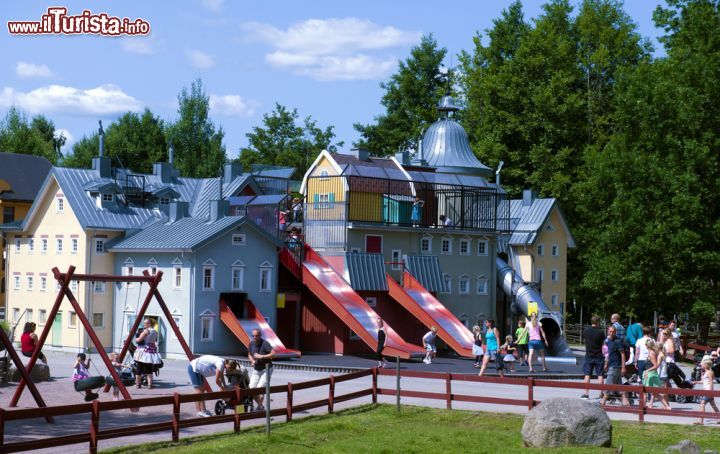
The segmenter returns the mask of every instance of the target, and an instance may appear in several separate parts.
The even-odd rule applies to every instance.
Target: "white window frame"
[[[91,318],[92,327],[101,329],[105,328],[104,322],[105,320],[104,316],[104,312],[99,312],[97,313],[92,313],[92,320]],[[95,322],[95,315],[99,315],[101,319],[101,324],[97,325]]]
[[[42,254],[46,254],[48,251],[48,246],[49,248],[48,242],[48,238],[41,238],[41,252]]]
[[[232,236],[231,244],[234,246],[246,246],[246,234],[242,233],[233,233]]]
[[[72,329],[76,329],[77,327],[77,315],[75,311],[68,311],[67,326],[67,328]],[[73,318],[75,319],[74,322],[75,322],[73,325]]]
[[[19,321],[20,317],[20,309],[18,308],[13,308],[12,311],[12,319],[13,323],[17,323]]]
[[[541,244],[537,244],[536,248],[536,252],[537,256],[544,256],[544,244],[540,243]]]
[[[551,247],[551,255],[554,257],[559,257],[559,245],[555,244],[554,243]]]
[[[231,267],[230,284],[232,291],[244,291],[244,283],[245,265],[239,261],[234,262]],[[236,285],[235,278],[235,273],[237,272],[239,273],[238,284],[240,285]]]
[[[59,213],[64,213],[64,197],[57,197],[56,200],[56,212]]]
[[[40,276],[40,291],[45,292],[47,289],[47,277],[45,276]]]
[[[551,297],[551,305],[553,306],[557,306],[558,304],[558,294],[552,294]]]
[[[106,254],[105,245],[106,240],[103,238],[95,238],[94,241],[94,254],[97,255],[104,255]]]
[[[559,271],[556,269],[552,269],[551,272],[551,281],[554,282],[559,282]]]
[[[203,265],[202,284],[202,291],[213,291],[215,288],[215,265]],[[209,277],[209,283],[207,279],[208,279]]]
[[[134,261],[129,258],[125,260],[123,268],[123,275],[126,276],[134,276]],[[125,288],[133,288],[133,282],[124,282]]]
[[[467,239],[460,239],[459,252],[460,255],[462,255],[466,256],[471,254],[470,250],[471,246],[471,240]],[[463,249],[465,249],[464,253]]]
[[[536,271],[536,282],[541,283],[544,281],[544,272],[543,268],[538,268]]]
[[[162,205],[169,205],[170,203],[170,198],[165,197],[161,197],[159,200],[159,204]]]
[[[57,254],[61,254],[63,253],[64,245],[63,238],[56,238],[56,252]]]
[[[104,281],[96,281],[93,286],[93,289],[94,293],[99,294],[104,294],[106,291],[106,285]]]
[[[102,192],[101,197],[102,202],[110,202],[114,201],[114,194],[110,193],[103,193]]]
[[[21,287],[21,282],[20,284],[21,278],[21,276],[19,275],[14,275],[13,278],[13,290],[18,291],[19,291]]]
[[[34,276],[32,275],[26,275],[26,291],[33,291],[34,287]]]
[[[178,265],[174,265],[173,270],[174,268],[173,279],[173,289],[181,289],[182,287],[182,266]]]
[[[211,310],[207,310],[200,314],[200,342],[205,343],[209,342],[213,342],[214,336],[214,325],[215,315]],[[205,336],[205,323],[208,323],[207,336]]]
[[[28,237],[28,253],[31,254],[34,252],[34,238],[30,237],[29,239]]]
[[[441,246],[440,253],[443,255],[452,255],[452,247],[453,239],[450,237],[442,237],[441,240]],[[444,250],[446,243],[448,247],[447,251]]]
[[[377,297],[373,296],[369,296],[371,297],[365,297],[365,300],[368,306],[373,308],[377,306]]]
[[[488,241],[486,240],[478,240],[478,244],[477,253],[478,256],[488,256]]]
[[[399,249],[394,249],[392,250],[391,251],[391,263],[392,261],[391,268],[393,270],[401,270],[403,265],[399,262],[402,262],[402,251]]]
[[[172,317],[174,322],[178,328],[182,331],[181,326],[181,318],[182,316],[178,314],[173,314]],[[178,338],[174,330],[171,329],[171,339],[176,341],[179,339]]]
[[[76,254],[78,253],[79,243],[78,238],[71,238],[71,252],[72,254]]]
[[[420,252],[423,254],[431,254],[432,252],[432,236],[426,235],[425,235],[420,238]],[[424,248],[425,241],[427,241],[427,248]]]
[[[488,293],[488,280],[486,276],[482,275],[477,278],[476,283],[476,294],[481,295],[487,295]],[[482,288],[481,286],[482,283]]]
[[[72,280],[70,285],[71,291],[76,292],[78,291],[78,281],[74,280]]]
[[[123,336],[127,336],[131,327],[136,319],[136,314],[128,305],[123,312],[123,316],[125,324]]]
[[[444,290],[439,293],[448,294],[452,294],[452,278],[450,274],[444,273],[443,276],[443,282]]]
[[[470,280],[468,276],[464,275],[459,278],[458,279],[458,294],[463,295],[469,295],[470,293]],[[463,290],[463,283],[465,287],[465,290]]]
[[[38,318],[38,326],[43,326],[46,324],[47,318],[47,313],[46,309],[39,309]]]
[[[18,254],[22,251],[21,250],[22,239],[16,236],[14,244],[15,246],[14,251],[17,255]]]
[[[259,267],[260,269],[258,286],[259,292],[266,293],[272,292],[273,283],[272,282],[272,265],[267,261],[262,263]],[[267,276],[265,288],[263,285],[263,276],[265,275]]]
[[[320,172],[319,177],[320,175],[320,181],[325,181],[329,180],[329,173],[327,169],[322,169]]]
[[[35,310],[27,308],[29,309],[26,309],[26,321],[29,322],[33,322],[34,320],[34,311]]]

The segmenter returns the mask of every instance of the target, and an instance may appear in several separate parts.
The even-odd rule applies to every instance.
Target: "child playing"
[[[430,331],[424,335],[422,339],[423,345],[426,350],[426,358],[422,361],[426,364],[432,364],[432,358],[436,357],[435,337],[436,339],[438,329],[434,326],[432,326]]]
[[[111,363],[121,380],[123,379],[123,375],[124,369],[131,369],[131,366],[125,365],[119,362],[118,361],[119,356],[117,352],[112,352],[109,356]],[[115,385],[112,386],[113,392],[113,400],[116,401],[120,400],[119,395],[119,388]]]
[[[704,372],[700,381],[693,382],[696,384],[702,384],[704,390],[713,391],[715,376],[712,370],[712,362],[711,358],[704,358],[701,363]],[[713,396],[703,396],[700,405],[700,411],[704,413],[706,405],[708,402],[716,414],[720,412]],[[704,420],[702,417],[696,424],[704,425]],[[720,424],[720,420],[716,420],[716,424]]]
[[[503,363],[505,364],[505,368],[510,372],[514,372],[514,363],[516,359],[513,353],[518,350],[513,340],[512,336],[508,335],[505,339],[506,342],[499,348],[504,352]]]
[[[73,383],[76,383],[82,380],[88,379],[89,377],[88,368],[89,370],[91,359],[86,359],[86,355],[83,353],[78,353],[74,366],[74,372],[72,376]],[[85,389],[85,401],[89,402],[99,397],[98,394],[93,392],[92,389]]]

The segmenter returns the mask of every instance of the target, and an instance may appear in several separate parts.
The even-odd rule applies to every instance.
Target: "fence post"
[[[335,379],[334,375],[330,375],[328,403],[328,412],[331,413],[333,412],[334,404]]]
[[[90,432],[90,445],[89,450],[91,454],[96,454],[98,445],[97,433],[99,429],[99,401],[95,399],[92,403],[91,421]]]
[[[532,377],[528,377],[528,409],[531,410],[534,408],[534,378]]]
[[[446,405],[447,409],[452,409],[452,390],[451,386],[452,374],[447,372],[446,377]]]
[[[237,410],[242,407],[244,412],[244,407],[242,393],[240,388],[236,386],[235,393],[235,401],[234,416],[235,414],[234,421],[234,426],[233,428],[235,433],[239,433],[241,429],[240,411]]]
[[[287,387],[286,411],[286,421],[292,421],[293,413],[293,390],[292,383],[288,382]]]
[[[270,382],[273,368],[271,363],[266,366],[266,382],[265,386],[266,390],[265,397],[265,402],[266,424],[266,433],[269,437],[271,429],[270,406],[270,400],[271,402],[270,393]]]
[[[1,408],[0,409],[0,447],[4,445],[4,434],[5,414],[4,416],[5,410]]]
[[[401,381],[400,372],[400,361],[399,356],[396,356],[396,406],[397,412],[400,412],[400,404],[401,398],[400,394],[401,390],[400,379]]]
[[[172,438],[173,442],[179,442],[179,434],[180,412],[180,394],[176,392],[173,395],[173,406],[172,429]]]
[[[373,404],[377,404],[377,393],[378,387],[377,389],[378,375],[378,369],[379,368],[375,367],[372,370],[372,402]]]
[[[646,400],[646,396],[645,387],[646,386],[642,385],[640,386],[641,390],[639,396],[638,402],[639,408],[639,423],[644,423],[644,419]]]

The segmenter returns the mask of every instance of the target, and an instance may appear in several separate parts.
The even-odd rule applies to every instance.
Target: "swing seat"
[[[118,374],[123,385],[127,386],[131,385],[135,383],[135,377],[131,374],[133,373],[125,372]],[[105,379],[106,383],[111,386],[116,386],[115,380],[112,375],[108,375]]]
[[[103,387],[105,384],[105,378],[101,376],[94,376],[79,380],[74,383],[74,387],[76,391],[81,392],[90,389],[97,389]]]

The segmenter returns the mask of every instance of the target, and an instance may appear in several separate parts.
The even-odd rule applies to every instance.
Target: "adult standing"
[[[38,345],[38,338],[35,332],[36,328],[36,324],[33,322],[26,322],[23,329],[23,333],[21,336],[21,353],[25,356],[31,358]],[[38,357],[42,362],[46,364],[47,360],[44,354],[41,351],[38,356]]]
[[[518,327],[515,332],[516,343],[518,355],[522,365],[528,365],[527,361],[528,355],[528,332],[525,328],[525,320],[518,320]]]
[[[598,383],[602,385],[604,382],[604,356],[602,350],[603,344],[606,337],[602,329],[599,327],[600,319],[596,314],[591,317],[591,326],[587,328],[583,331],[583,337],[585,340],[585,350],[586,348],[585,361],[583,366],[584,376],[584,382],[589,385],[592,375],[596,375],[598,379]],[[585,394],[581,395],[581,399],[589,399],[589,391],[586,387]]]
[[[548,370],[546,365],[545,356],[545,347],[549,347],[546,336],[542,327],[542,324],[538,321],[537,314],[533,313],[530,318],[530,322],[525,327],[529,335],[529,354],[528,358],[529,372],[534,372],[533,365],[533,359],[536,352],[539,356],[545,373]]]
[[[425,202],[417,196],[415,196],[412,206],[411,215],[411,221],[414,228],[420,225],[422,216],[422,209]]]
[[[643,327],[642,332],[642,337],[636,341],[635,348],[635,357],[634,362],[638,377],[641,383],[643,381],[643,377],[647,362],[649,353],[647,346],[647,341],[651,339],[650,335],[652,331],[650,327]]]
[[[269,377],[267,376],[268,366],[272,366],[272,360],[275,356],[276,352],[269,343],[261,337],[261,333],[259,329],[252,329],[252,335],[253,339],[250,343],[248,357],[253,367],[253,371],[250,379],[249,388],[261,388],[265,386]],[[263,403],[264,395],[259,394],[254,397],[257,404],[257,410],[261,411],[265,409]]]
[[[604,363],[604,370],[607,375],[606,383],[613,385],[622,385],[622,377],[626,371],[625,363],[626,359],[624,342],[621,341],[617,336],[615,325],[611,325],[608,329],[608,336],[605,342],[608,353]],[[625,406],[629,405],[626,392],[622,392],[622,402]],[[605,392],[601,401],[601,405],[605,404],[609,396],[610,392]]]
[[[226,386],[224,374],[225,368],[229,366],[230,360],[212,355],[203,355],[191,361],[187,369],[191,383],[195,390],[195,393],[201,394],[205,391],[204,378],[215,377],[215,382],[221,392]],[[203,400],[195,402],[197,412],[197,416],[204,417],[212,416],[212,413],[206,409],[205,402]]]
[[[674,348],[674,358],[675,362],[680,361],[684,355],[684,351],[681,340],[680,333],[677,327],[677,323],[674,319],[668,323],[668,329],[670,330],[670,334],[673,340]]]
[[[616,313],[611,316],[612,327],[613,325],[616,330],[616,338],[624,345],[626,341],[626,328],[622,324],[620,320],[620,315]]]
[[[647,387],[659,388],[662,384],[662,380],[660,376],[664,363],[664,355],[662,352],[662,346],[654,341],[652,338],[646,341],[648,353],[647,366],[644,373],[643,380],[643,385]],[[658,399],[666,410],[670,410],[671,409],[666,397],[664,394],[657,394],[653,393],[649,402],[646,408],[652,408],[655,399]]]
[[[385,345],[386,339],[386,333],[384,327],[384,323],[382,319],[378,318],[377,321],[378,325],[377,338],[377,345],[376,352],[378,363],[377,368],[384,368],[387,364],[382,353]]]
[[[424,335],[422,339],[423,345],[426,350],[426,356],[423,361],[426,364],[432,364],[432,358],[436,356],[437,350],[436,351],[435,341],[437,334],[438,327],[432,326],[429,332]]]
[[[627,364],[632,364],[635,362],[636,348],[637,341],[643,336],[643,325],[639,322],[635,322],[637,323],[630,324],[627,329],[625,342],[629,349],[629,355],[628,359]]]
[[[162,364],[162,360],[157,349],[157,344],[159,335],[153,325],[153,321],[149,318],[143,319],[143,331],[139,334],[135,340],[139,346],[135,354],[136,372],[136,387],[141,388],[142,376],[146,375],[149,389],[153,389],[153,376],[156,366]]]
[[[662,336],[663,340],[660,344],[664,347],[666,358],[666,363],[675,363],[676,344],[674,339],[669,325],[662,333],[664,335]]]
[[[486,334],[485,332],[486,343],[485,341],[486,349],[482,364],[481,369],[478,375],[482,376],[486,368],[489,361],[492,360],[496,362],[496,366],[502,363],[502,359],[499,355],[498,349],[500,336],[499,330],[495,326],[494,320],[486,320]]]

